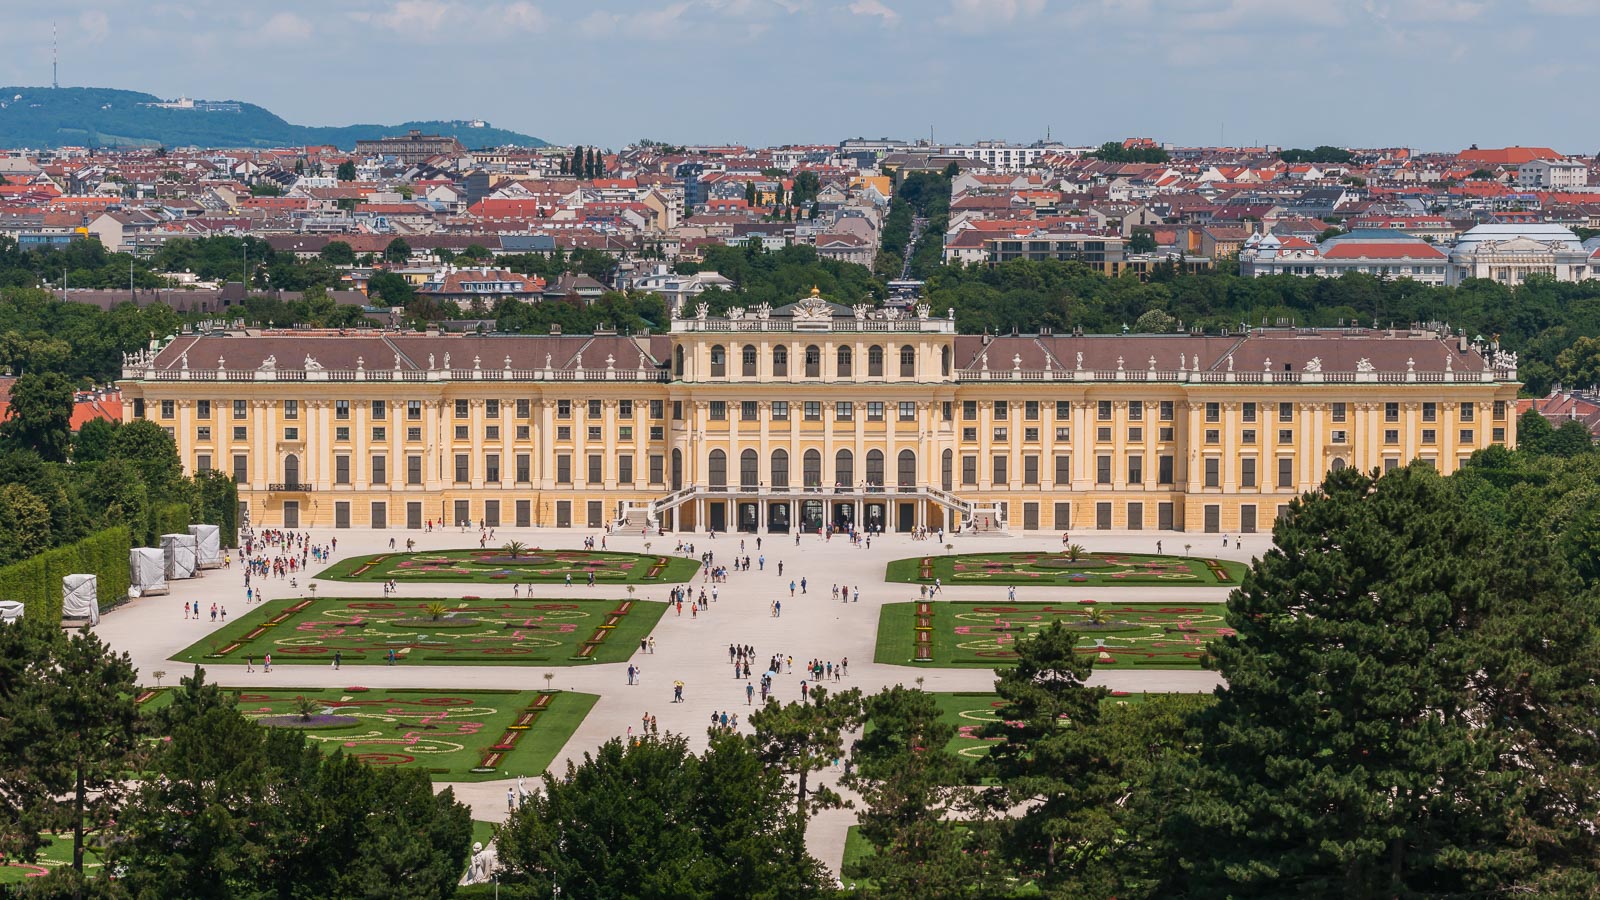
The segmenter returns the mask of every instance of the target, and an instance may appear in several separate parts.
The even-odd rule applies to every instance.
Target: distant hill
[[[162,98],[139,92],[101,88],[4,87],[0,89],[0,148],[67,146],[122,147],[152,146],[263,147],[328,144],[351,150],[357,140],[374,139],[417,129],[426,134],[453,135],[468,148],[514,145],[528,147],[546,146],[539,138],[488,126],[476,127],[466,121],[414,121],[391,125],[362,124],[334,127],[294,126],[260,106],[239,102],[236,111],[207,111],[199,109],[162,109],[141,104],[162,102]]]

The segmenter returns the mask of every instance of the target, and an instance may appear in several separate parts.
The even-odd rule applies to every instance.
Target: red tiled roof
[[[1326,259],[1420,259],[1443,260],[1446,255],[1431,244],[1419,241],[1377,241],[1369,242],[1339,241],[1331,244],[1324,249],[1322,256]]]

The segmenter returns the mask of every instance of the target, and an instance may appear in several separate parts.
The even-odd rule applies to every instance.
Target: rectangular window
[[[382,420],[386,419],[387,413],[387,402],[383,400],[372,400],[369,407],[370,413],[370,417],[375,420]]]
[[[496,425],[490,425],[485,427],[485,440],[492,441],[498,441],[500,438],[500,426]]]
[[[283,403],[283,418],[290,420],[298,419],[299,403],[297,400],[285,400]]]
[[[1055,428],[1055,440],[1062,442],[1070,441],[1071,430],[1069,426],[1063,426]]]
[[[1278,407],[1277,419],[1281,423],[1293,422],[1294,418],[1294,406],[1292,402],[1279,402]]]
[[[1096,457],[1096,484],[1110,484],[1112,481],[1112,458],[1108,455],[1100,455]]]
[[[674,400],[672,403],[672,419],[676,421],[682,421],[684,417],[683,414],[683,404],[681,400]]]
[[[1384,421],[1392,423],[1399,421],[1399,402],[1386,402],[1384,405]]]
[[[1055,406],[1055,418],[1059,420],[1070,420],[1071,416],[1071,401],[1056,401]]]
[[[962,428],[962,441],[967,442],[976,441],[977,429],[975,428]]]
[[[169,399],[160,401],[160,416],[164,419],[170,419],[175,417],[175,401]]]
[[[454,417],[460,419],[469,418],[469,402],[465,399],[458,399],[454,401]]]
[[[997,427],[993,429],[993,440],[997,442],[1008,440],[1008,429],[1005,427]]]
[[[530,439],[531,433],[530,425],[517,425],[515,428],[515,439],[519,441],[526,441]]]
[[[1097,402],[1097,420],[1102,421],[1111,421],[1113,410],[1112,402],[1108,400],[1102,400]]]
[[[1330,432],[1330,443],[1342,445],[1348,442],[1348,432],[1345,430],[1334,430]]]
[[[789,419],[789,403],[786,401],[775,401],[771,401],[771,418],[775,421],[783,421]]]
[[[900,421],[914,421],[916,418],[916,406],[915,401],[901,401],[898,405],[898,417]]]
[[[850,401],[836,401],[836,421],[853,421],[854,415],[854,404]]]
[[[1290,457],[1280,457],[1277,462],[1278,464],[1278,473],[1277,486],[1280,488],[1288,488],[1294,486],[1294,460]]]
[[[1143,427],[1130,427],[1128,430],[1128,441],[1131,443],[1138,443],[1143,441]]]
[[[1384,444],[1399,444],[1399,433],[1397,429],[1388,429],[1384,431]]]
[[[1331,421],[1337,423],[1342,423],[1346,421],[1347,413],[1347,403],[1343,402],[1335,402],[1330,404],[1331,417]]]
[[[740,402],[740,417],[741,421],[755,421],[758,417],[758,402],[753,400],[745,400]]]
[[[563,485],[570,485],[572,482],[572,459],[570,454],[558,454],[556,457],[556,483]]]
[[[197,440],[203,442],[211,440],[212,434],[210,426],[201,426],[197,428]]]
[[[962,458],[962,481],[963,485],[977,485],[977,457],[972,455],[964,455]]]
[[[727,417],[727,406],[726,401],[714,400],[709,402],[709,419],[712,421],[725,421]]]
[[[1241,405],[1241,421],[1248,423],[1254,423],[1257,419],[1257,404],[1254,402],[1246,402]]]
[[[341,454],[335,456],[334,461],[334,480],[336,484],[342,485],[346,485],[350,484],[350,456]]]
[[[993,402],[993,416],[995,420],[1007,420],[1009,412],[1009,403],[1005,400],[997,400]]]
[[[1058,502],[1054,504],[1054,530],[1067,531],[1071,529],[1071,522],[1070,503],[1064,502]]]
[[[1421,442],[1424,444],[1432,444],[1437,443],[1437,433],[1436,429],[1423,429],[1421,435]]]
[[[1463,429],[1459,431],[1458,442],[1464,445],[1471,445],[1474,441],[1475,431],[1471,429]]]
[[[246,426],[235,426],[232,430],[232,439],[235,441],[245,441],[247,438],[247,432],[248,430]]]
[[[485,401],[485,417],[492,419],[500,418],[501,414],[500,403],[499,399],[489,399]]]
[[[1126,528],[1129,530],[1142,530],[1144,522],[1144,504],[1141,502],[1131,502],[1127,504],[1127,521]]]
[[[387,467],[387,460],[385,456],[379,455],[370,458],[371,483],[376,484],[388,484]]]
[[[527,419],[531,417],[531,401],[527,398],[520,398],[516,400],[515,409],[515,417],[519,419]]]
[[[1112,439],[1112,429],[1109,427],[1097,427],[1096,432],[1096,440],[1099,442],[1110,442]]]
[[[422,406],[421,401],[415,400],[407,401],[407,421],[420,421],[422,418]]]
[[[559,419],[570,419],[572,416],[572,401],[567,399],[558,399],[556,406],[556,417]]]
[[[515,500],[515,527],[522,528],[526,528],[531,526],[531,500]]]
[[[633,472],[633,456],[630,454],[622,454],[617,457],[617,478],[619,483],[624,484],[630,484],[634,481]]]
[[[196,464],[195,469],[200,474],[205,474],[210,472],[212,468],[212,458],[210,454],[198,454],[196,458]]]
[[[1024,418],[1028,421],[1037,421],[1040,416],[1040,405],[1038,401],[1034,400],[1029,400],[1024,402]]]
[[[408,427],[406,430],[406,438],[407,442],[420,442],[422,439],[422,429],[415,427]]]
[[[515,480],[519,483],[527,483],[531,481],[531,455],[524,453],[515,455]]]
[[[1214,445],[1220,443],[1220,430],[1216,429],[1206,429],[1204,433],[1204,442],[1209,445]]]
[[[1040,482],[1039,461],[1039,457],[1035,455],[1029,455],[1024,457],[1024,462],[1023,483],[1026,485],[1038,485]]]
[[[1101,502],[1096,504],[1096,530],[1110,530],[1112,527],[1112,504],[1108,502]]]
[[[591,419],[598,419],[602,417],[602,401],[596,399],[592,399],[587,402],[587,417]]]
[[[1206,402],[1204,408],[1204,417],[1206,422],[1211,423],[1220,422],[1220,403],[1216,402]]]
[[[482,524],[487,527],[492,528],[500,527],[500,500],[486,500],[484,503],[484,515]]]
[[[1174,415],[1174,405],[1173,401],[1159,401],[1159,419],[1162,421],[1173,421]]]
[[[467,483],[470,479],[470,466],[468,454],[456,454],[454,457],[454,481],[457,483]]]
[[[592,441],[602,441],[602,426],[588,426],[586,429],[586,439]]]
[[[879,422],[884,421],[884,403],[880,401],[868,401],[866,404],[866,415],[867,421],[874,422]]]
[[[335,434],[334,438],[336,442],[350,442],[350,428],[346,426],[335,427]]]
[[[941,401],[941,421],[949,422],[953,420],[953,403],[950,401]]]
[[[1008,483],[1008,457],[1004,455],[994,455],[992,458],[992,482],[997,485]]]
[[[490,484],[499,483],[501,479],[500,474],[500,454],[486,454],[484,458],[484,478],[485,482]]]
[[[603,456],[599,454],[590,454],[587,458],[587,468],[586,479],[589,485],[600,485],[603,481]]]
[[[1162,455],[1158,457],[1158,484],[1169,485],[1173,483],[1174,479],[1174,457],[1170,455]]]
[[[232,458],[232,463],[233,471],[232,476],[234,481],[239,484],[248,484],[248,459],[246,454],[235,454]]]
[[[196,417],[203,420],[209,420],[211,417],[211,401],[202,399],[196,402]]]
[[[1240,481],[1241,487],[1250,488],[1256,487],[1257,481],[1257,460],[1253,458],[1243,458],[1240,462]]]
[[[653,454],[648,457],[648,480],[651,485],[658,485],[664,483],[664,456],[660,454]]]
[[[298,427],[286,427],[284,430],[284,440],[289,441],[296,441],[300,440],[299,431]]]
[[[1293,444],[1294,437],[1294,433],[1292,429],[1278,429],[1277,442],[1282,445],[1289,445]]]
[[[1243,429],[1241,432],[1241,443],[1248,445],[1254,445],[1257,441],[1257,429]]]
[[[335,420],[348,420],[350,417],[350,401],[346,400],[335,400]]]
[[[453,430],[454,439],[460,441],[469,439],[468,426],[464,425],[456,425]]]
[[[422,463],[422,457],[418,455],[409,455],[407,458],[407,485],[421,485],[423,482]]]
[[[1128,420],[1133,421],[1143,421],[1144,401],[1132,400],[1127,403]]]
[[[821,421],[821,405],[820,401],[805,401],[803,409],[804,411],[804,419],[807,421]]]
[[[1204,462],[1204,487],[1220,487],[1220,459],[1213,457],[1207,457]]]
[[[1127,480],[1129,484],[1143,484],[1142,466],[1143,456],[1136,454],[1128,456],[1127,463],[1128,469]]]
[[[1427,422],[1435,422],[1437,418],[1438,403],[1434,402],[1422,402],[1422,421]]]
[[[618,440],[626,442],[633,440],[633,427],[628,425],[618,426]]]
[[[1240,531],[1243,533],[1255,533],[1257,530],[1257,507],[1253,504],[1249,505],[1242,505],[1240,509]]]
[[[977,411],[977,402],[972,400],[967,400],[962,402],[962,417],[963,421],[974,421],[978,418]]]
[[[1459,404],[1459,421],[1465,423],[1474,422],[1475,407],[1473,403],[1467,402]]]
[[[234,400],[232,403],[232,418],[236,420],[247,418],[248,414],[247,409],[247,401],[243,400]]]
[[[1054,481],[1057,485],[1070,485],[1072,481],[1070,454],[1057,454],[1054,458],[1054,466],[1055,470]]]
[[[1038,442],[1040,439],[1040,429],[1036,427],[1029,427],[1024,429],[1024,440],[1028,442]]]

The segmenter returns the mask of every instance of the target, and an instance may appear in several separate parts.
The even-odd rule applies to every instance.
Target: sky
[[[22,0],[8,0],[7,26],[0,30],[0,85],[49,84],[52,23],[59,29],[60,83],[258,103],[294,123],[316,125],[477,118],[552,141],[618,148],[642,137],[677,143],[832,143],[855,136],[957,141],[1054,139],[1076,146],[1140,135],[1175,144],[1401,146],[1432,150],[1523,144],[1592,155],[1600,144],[1586,89],[1600,66],[1590,38],[1600,24],[1600,0],[704,0],[175,0],[53,0],[21,14]]]

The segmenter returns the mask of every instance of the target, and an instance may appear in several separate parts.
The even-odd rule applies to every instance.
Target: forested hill
[[[263,147],[329,144],[351,149],[356,141],[403,134],[413,128],[428,134],[453,135],[469,148],[510,145],[537,147],[547,143],[535,137],[493,127],[474,127],[463,121],[413,121],[394,125],[362,124],[333,127],[295,126],[262,107],[240,102],[238,112],[213,112],[196,109],[164,109],[141,105],[163,100],[141,92],[101,88],[4,87],[0,89],[0,147],[135,146]]]

